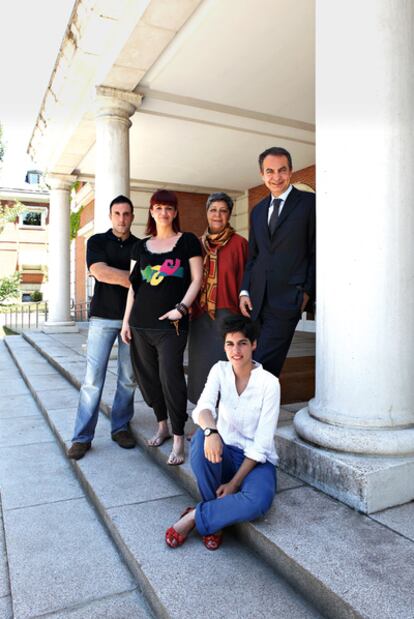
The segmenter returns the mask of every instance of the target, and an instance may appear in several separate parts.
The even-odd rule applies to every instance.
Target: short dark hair
[[[220,201],[225,202],[231,214],[232,212],[233,207],[234,203],[231,197],[227,194],[223,192],[217,192],[210,194],[207,199],[206,208],[208,210],[212,203]]]
[[[267,149],[260,154],[258,160],[260,169],[263,173],[263,162],[266,157],[270,155],[275,156],[284,156],[287,158],[290,171],[293,168],[291,155],[287,150],[281,147],[272,147]]]
[[[240,314],[235,314],[225,317],[222,321],[220,326],[221,334],[224,340],[229,333],[241,332],[246,337],[253,343],[258,338],[258,329],[256,323],[251,320],[251,319]]]
[[[134,212],[134,207],[132,201],[127,197],[123,195],[119,195],[111,201],[109,209],[110,213],[112,211],[112,207],[117,204],[121,204],[125,203],[129,205],[131,210],[131,214],[135,213]]]
[[[151,197],[145,233],[147,235],[156,236],[157,234],[156,224],[150,212],[151,208],[156,204],[173,206],[177,214],[173,221],[172,225],[174,232],[180,232],[180,226],[178,208],[178,202],[176,194],[174,192],[166,190],[157,190]]]

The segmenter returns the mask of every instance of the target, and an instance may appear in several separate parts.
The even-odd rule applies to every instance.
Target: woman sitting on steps
[[[278,379],[262,368],[261,364],[254,361],[252,355],[256,345],[256,329],[251,319],[238,315],[226,317],[222,325],[224,347],[228,361],[219,361],[211,369],[204,389],[193,413],[193,420],[200,427],[191,440],[191,463],[198,485],[202,500],[196,507],[188,508],[176,523],[166,531],[165,541],[172,549],[182,545],[194,526],[203,538],[204,545],[210,550],[215,550],[221,545],[223,528],[238,522],[253,520],[264,514],[270,507],[276,491],[276,469],[277,457],[274,444],[274,434],[279,414],[280,388]],[[220,397],[217,418],[215,405]]]

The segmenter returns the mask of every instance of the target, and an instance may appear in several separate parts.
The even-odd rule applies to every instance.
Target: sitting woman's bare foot
[[[184,436],[174,435],[174,439],[173,446],[172,450],[167,461],[168,465],[179,465],[183,464],[185,459],[184,446]]]
[[[180,535],[187,536],[195,526],[195,508],[180,517],[180,519],[172,526]]]
[[[148,440],[148,446],[159,447],[166,441],[172,437],[169,432],[168,425],[166,421],[161,421],[163,422],[159,422],[157,432],[152,438]]]

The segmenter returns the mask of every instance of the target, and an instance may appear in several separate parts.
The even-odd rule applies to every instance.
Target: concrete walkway
[[[180,550],[171,552],[163,543],[163,532],[183,507],[194,501],[197,491],[189,466],[167,467],[166,460],[170,447],[167,443],[160,449],[146,448],[146,440],[153,430],[154,418],[138,393],[133,427],[142,449],[122,451],[109,439],[108,419],[102,414],[92,449],[83,460],[71,467],[58,449],[62,462],[74,471],[100,518],[95,515],[96,525],[104,523],[114,543],[115,556],[140,586],[155,616],[166,617],[317,617],[315,606],[328,618],[414,619],[414,503],[369,516],[363,516],[292,477],[279,472],[279,491],[275,503],[265,519],[236,527],[217,553],[206,552],[195,535]],[[27,516],[18,532],[25,531],[24,548],[15,551],[37,584],[26,587],[17,559],[13,559],[14,537],[8,528],[15,520],[7,517],[8,510],[27,509],[44,511],[51,495],[51,503],[91,504],[70,488],[65,496],[59,476],[49,476],[51,486],[63,493],[63,497],[42,484],[25,481],[23,472],[31,467],[36,480],[41,479],[42,459],[57,450],[50,434],[42,436],[39,427],[40,414],[18,417],[16,411],[30,401],[27,387],[21,393],[17,370],[0,357],[0,383],[13,397],[13,405],[7,413],[8,394],[0,395],[6,412],[0,414],[6,421],[0,428],[0,439],[6,446],[4,458],[12,463],[6,469],[0,461],[0,477],[14,617],[34,617],[40,615],[31,598],[26,607],[19,597],[19,590],[27,590],[37,601],[42,583],[38,562],[39,547],[32,548],[32,536],[38,538],[36,521]],[[64,449],[69,445],[78,395],[77,389],[84,374],[85,330],[79,334],[49,335],[33,332],[5,339],[6,343],[57,440]],[[108,413],[114,389],[116,361],[112,361],[104,394],[103,409]],[[88,520],[82,511],[74,511],[67,538],[76,540],[80,532],[70,530]],[[20,507],[9,507],[10,496],[27,495],[29,500]],[[0,590],[0,603],[7,607],[11,598],[6,587]],[[50,514],[51,524],[43,528],[50,532],[60,516]],[[51,546],[48,553],[48,562],[54,563],[57,551]],[[84,617],[123,617],[123,615],[102,614],[78,615]],[[68,584],[72,597],[83,591],[76,585]],[[76,560],[77,574],[84,572],[82,557]],[[292,412],[283,411],[282,424],[289,423]],[[7,573],[7,565],[0,565],[0,576]],[[219,595],[219,603],[211,594],[211,586]],[[25,448],[18,443],[20,436],[24,436]],[[287,584],[287,579],[300,594],[295,593]],[[44,537],[41,547],[50,546]],[[138,607],[146,610],[140,597]],[[105,592],[99,599],[114,595]],[[46,612],[56,612],[52,605]]]
[[[0,435],[5,447],[0,456],[0,485],[3,497],[5,539],[11,592],[4,590],[4,603],[12,606],[14,618],[54,617],[113,618],[150,616],[145,597],[155,617],[181,618],[208,617],[271,617],[282,615],[295,619],[320,618],[320,614],[264,562],[229,533],[226,539],[226,551],[219,554],[208,552],[194,534],[183,549],[172,551],[164,543],[164,531],[193,499],[181,486],[162,471],[142,449],[122,450],[110,438],[109,420],[101,414],[92,451],[78,463],[68,461],[62,453],[70,443],[78,393],[52,366],[20,336],[8,338],[7,343],[31,392],[13,367],[5,350],[1,351],[4,370],[11,367],[13,375],[2,381],[8,396],[17,399],[22,416],[3,399],[4,418],[0,423]],[[77,337],[66,350],[54,341],[53,348],[56,359],[73,358],[72,353],[82,342]],[[37,404],[29,403],[32,394]],[[212,589],[220,594],[212,597]]]
[[[0,348],[0,479],[1,501],[0,526],[0,617],[21,619],[30,617],[85,618],[117,617],[124,619],[131,617],[150,618],[151,614],[134,578],[87,498],[68,461],[57,444],[54,436],[2,342]],[[56,372],[37,353],[28,351],[27,361],[30,365],[31,376],[40,382],[56,388],[55,376],[49,371]]]

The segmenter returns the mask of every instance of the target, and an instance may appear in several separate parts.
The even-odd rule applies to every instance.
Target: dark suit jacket
[[[281,316],[292,317],[298,314],[303,298],[303,293],[307,292],[313,299],[315,295],[315,194],[300,191],[293,187],[285,202],[274,233],[270,236],[268,224],[268,209],[271,199],[270,195],[255,206],[251,215],[249,239],[249,253],[241,289],[249,291],[253,307],[252,318],[256,319],[260,313],[266,293],[269,306]]]

